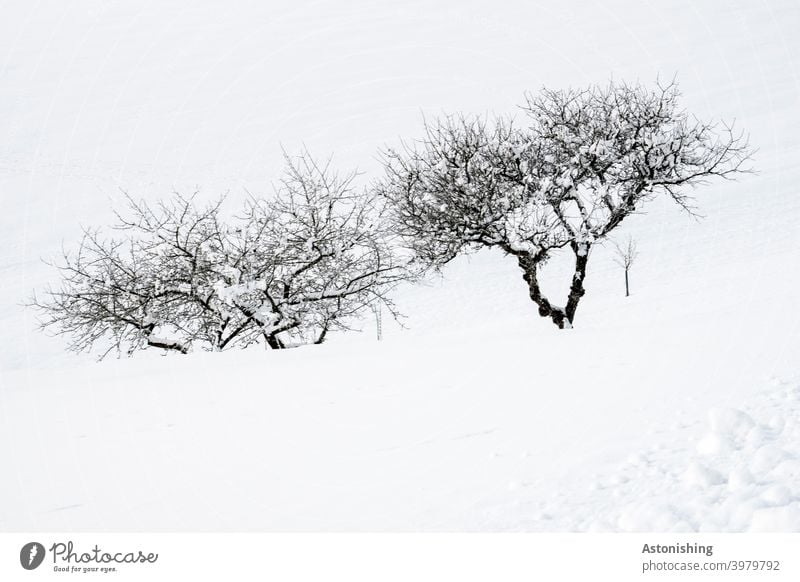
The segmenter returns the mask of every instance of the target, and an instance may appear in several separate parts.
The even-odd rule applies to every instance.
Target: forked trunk
[[[553,305],[543,294],[538,279],[538,267],[545,256],[517,255],[518,263],[523,272],[523,278],[527,283],[531,300],[537,305],[540,316],[550,318],[555,325],[561,329],[572,327],[579,302],[585,292],[584,283],[590,248],[589,243],[572,243],[571,247],[575,256],[575,266],[566,304],[564,308]]]

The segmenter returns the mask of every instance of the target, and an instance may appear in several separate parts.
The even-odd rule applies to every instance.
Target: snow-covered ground
[[[0,9],[0,277],[0,530],[425,530],[800,531],[800,311],[797,307],[800,255],[800,39],[800,6],[792,0],[682,2],[423,2],[249,3],[162,2],[6,2]],[[275,352],[143,356],[99,363],[64,353],[62,340],[42,335],[21,302],[55,275],[40,260],[75,242],[80,226],[106,224],[122,190],[150,199],[199,187],[203,195],[265,193],[280,164],[280,147],[335,155],[336,164],[375,174],[377,148],[420,131],[422,113],[512,111],[524,91],[626,78],[648,81],[678,74],[687,107],[702,117],[735,118],[757,148],[758,175],[697,189],[700,222],[659,200],[623,227],[640,245],[629,299],[609,249],[597,249],[574,331],[560,331],[536,315],[513,261],[491,252],[460,258],[426,285],[404,288],[396,296],[407,330],[385,322],[385,340],[378,342],[369,319],[363,333],[334,336],[327,345]],[[563,279],[563,265],[550,266],[554,290]]]

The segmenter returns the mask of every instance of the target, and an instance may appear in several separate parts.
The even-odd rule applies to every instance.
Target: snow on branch
[[[525,98],[523,124],[508,118],[488,119],[464,116],[448,116],[426,124],[424,138],[384,152],[385,174],[379,185],[380,194],[389,202],[399,234],[421,263],[437,269],[461,253],[494,246],[516,259],[541,316],[550,318],[558,327],[570,327],[585,286],[586,269],[593,245],[608,237],[629,215],[640,212],[646,201],[665,194],[687,211],[694,213],[692,189],[715,178],[729,179],[750,172],[751,149],[746,135],[729,124],[702,122],[679,107],[680,94],[675,82],[653,88],[612,82],[604,86],[562,90],[544,89]],[[576,260],[565,308],[556,308],[542,293],[538,279],[540,267],[559,249],[569,249]]]
[[[234,220],[222,220],[222,199],[202,206],[192,197],[177,195],[153,205],[127,197],[127,210],[117,213],[116,238],[102,238],[98,231],[87,231],[75,252],[65,252],[60,262],[61,286],[46,290],[42,299],[34,297],[32,304],[40,310],[43,327],[69,337],[73,351],[101,348],[101,357],[111,352],[129,353],[150,347],[182,353],[195,349],[220,350],[263,344],[275,349],[325,341],[330,331],[347,329],[375,304],[382,304],[397,315],[389,295],[394,286],[412,276],[391,245],[392,233],[379,200],[372,192],[355,188],[352,174],[340,178],[328,164],[320,165],[306,152],[295,158],[287,158],[287,169],[273,197],[250,199]]]

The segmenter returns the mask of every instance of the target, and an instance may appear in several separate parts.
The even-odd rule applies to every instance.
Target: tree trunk
[[[575,266],[567,303],[565,308],[566,316],[571,326],[574,321],[576,311],[581,298],[585,293],[584,283],[590,250],[590,243],[572,243],[571,247],[575,256]]]
[[[189,348],[181,343],[172,341],[156,339],[152,339],[148,338],[147,341],[148,346],[159,348],[161,349],[177,351],[183,354],[187,354],[189,352]]]
[[[523,271],[523,278],[528,285],[530,298],[538,307],[538,312],[540,316],[550,318],[556,326],[562,329],[565,327],[565,314],[563,310],[552,305],[542,293],[538,281],[537,273],[538,265],[542,258],[529,255],[517,255],[519,265]]]
[[[322,329],[319,335],[313,343],[317,345],[324,343],[325,340],[329,329],[329,326],[326,324]]]
[[[272,334],[266,334],[264,335],[267,345],[272,349],[284,349],[285,347],[281,340],[276,335]]]
[[[523,278],[527,283],[531,300],[537,305],[540,316],[550,318],[556,326],[562,329],[572,327],[576,311],[581,298],[585,293],[584,283],[590,248],[589,243],[572,243],[571,247],[575,256],[575,266],[566,306],[562,308],[552,305],[548,299],[543,295],[538,281],[538,266],[545,256],[517,255],[518,263],[523,272]]]
[[[625,271],[625,285],[626,297],[629,297],[629,283],[628,268],[626,268]]]

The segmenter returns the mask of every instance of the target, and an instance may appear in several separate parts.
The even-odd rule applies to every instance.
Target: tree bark
[[[576,311],[579,303],[585,292],[584,284],[590,249],[590,243],[571,243],[571,247],[575,256],[575,266],[567,303],[565,308],[566,316],[571,326],[574,321]]]
[[[552,305],[546,297],[542,294],[537,275],[538,266],[542,259],[529,255],[517,255],[518,263],[523,272],[523,278],[528,285],[529,295],[532,301],[537,304],[539,316],[550,318],[556,326],[562,329],[565,327],[565,314],[563,310]]]
[[[148,338],[147,341],[148,346],[159,348],[161,349],[177,351],[183,354],[187,354],[189,350],[188,347],[178,342],[172,342],[164,340],[152,339]]]
[[[523,272],[523,278],[528,286],[530,299],[538,306],[538,312],[540,316],[550,318],[556,326],[562,329],[572,327],[578,305],[585,292],[584,284],[590,248],[589,243],[572,243],[571,247],[575,257],[575,265],[571,284],[565,308],[556,307],[543,295],[538,280],[538,267],[545,256],[535,256],[528,254],[517,254],[518,263]]]
[[[276,335],[272,334],[265,334],[265,339],[268,346],[272,349],[283,349],[286,347],[281,340]]]

